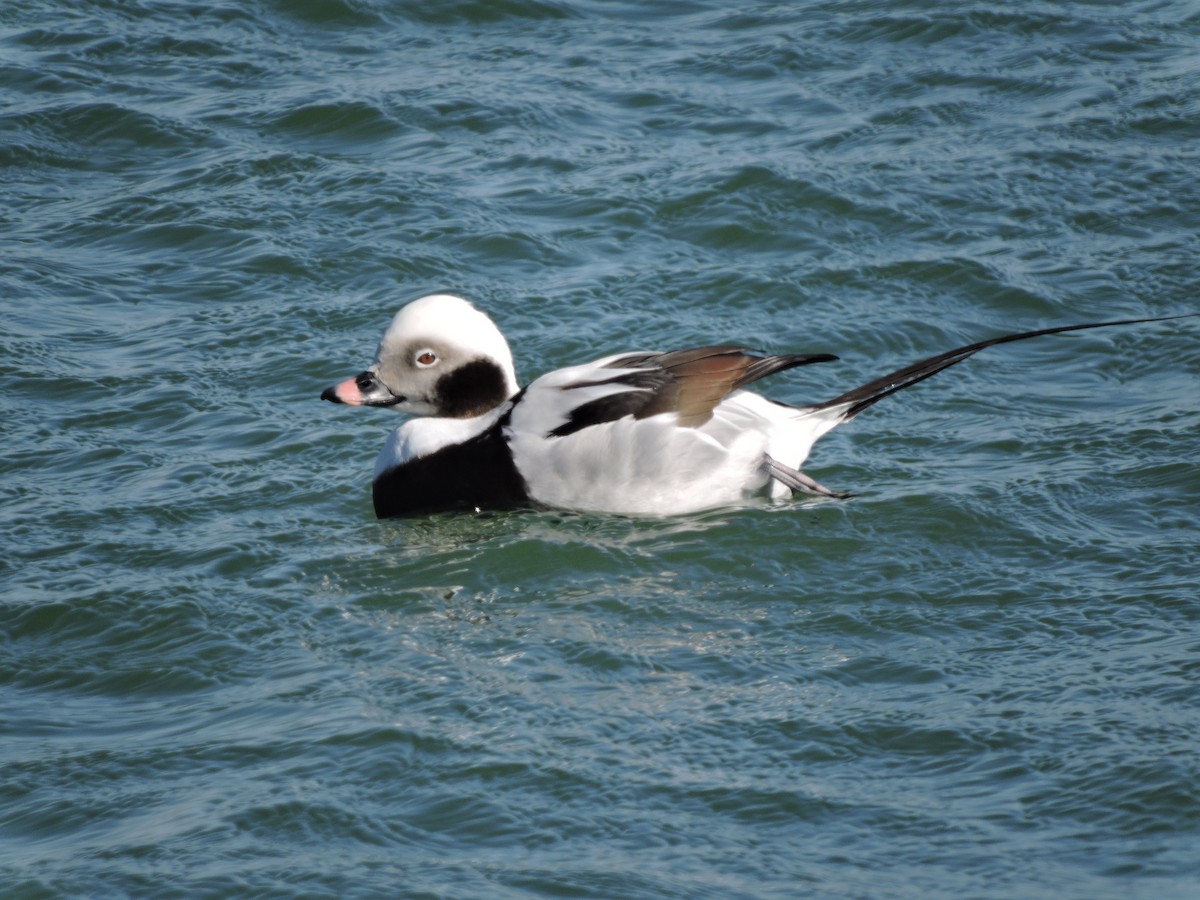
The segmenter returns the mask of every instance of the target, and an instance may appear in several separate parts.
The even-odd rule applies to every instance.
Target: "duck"
[[[676,350],[623,352],[549,372],[520,387],[511,348],[494,321],[465,298],[441,292],[416,299],[398,311],[382,335],[372,364],[360,373],[323,390],[320,399],[344,405],[387,408],[411,416],[391,432],[376,461],[372,483],[373,508],[380,519],[455,510],[491,511],[528,507],[631,516],[677,516],[745,504],[760,496],[781,502],[798,494],[840,500],[853,495],[826,487],[801,470],[816,440],[875,404],[995,345],[1071,331],[1180,318],[1175,316],[1062,325],[988,338],[912,363],[820,403],[798,407],[778,402],[746,388],[768,376],[795,368],[838,360],[830,353],[763,354],[731,343]]]

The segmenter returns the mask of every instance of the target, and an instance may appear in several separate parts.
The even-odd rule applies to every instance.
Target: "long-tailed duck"
[[[480,510],[532,506],[633,515],[677,515],[740,503],[757,494],[782,499],[796,492],[839,498],[849,496],[824,487],[800,470],[813,445],[822,435],[882,399],[994,345],[1062,332],[1175,318],[1133,319],[1053,327],[990,338],[914,363],[822,403],[800,407],[784,405],[744,389],[762,377],[791,368],[838,359],[830,354],[760,355],[730,344],[666,352],[626,352],[545,374],[519,390],[509,344],[491,319],[465,300],[443,293],[420,298],[401,309],[384,333],[371,367],[323,392],[321,399],[353,405],[386,407],[415,416],[396,428],[376,461],[373,486],[374,509],[380,518],[457,508]]]

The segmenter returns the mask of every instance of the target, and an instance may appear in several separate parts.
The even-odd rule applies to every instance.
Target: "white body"
[[[681,427],[674,411],[636,420],[631,416],[591,426],[562,437],[546,436],[567,421],[573,408],[610,394],[639,389],[620,385],[591,385],[599,378],[609,378],[631,370],[604,368],[614,357],[554,371],[531,382],[515,406],[510,402],[484,415],[468,419],[413,418],[393,431],[376,461],[374,477],[448,445],[462,443],[486,431],[506,416],[502,431],[532,499],[545,506],[581,511],[650,516],[678,515],[742,503],[757,494],[785,500],[793,492],[770,477],[763,461],[769,456],[799,470],[816,440],[839,422],[842,409],[790,408],[743,389],[732,393],[715,407],[711,420],[698,427]]]
[[[609,390],[610,385],[562,391],[563,384],[594,381],[602,361],[553,372],[534,381],[513,413],[507,433],[516,463],[535,500],[550,506],[579,510],[637,515],[676,515],[741,503],[771,486],[773,497],[789,497],[792,492],[769,476],[764,463],[768,455],[798,469],[816,440],[837,422],[836,415],[786,407],[744,389],[732,393],[716,406],[709,421],[697,427],[681,427],[676,413],[668,412],[642,419],[628,417],[595,425],[558,439],[543,437],[566,420],[573,405]]]
[[[820,404],[795,409],[746,390],[745,385],[781,370],[837,358],[827,354],[758,356],[725,344],[660,354],[623,354],[548,373],[518,392],[510,348],[493,321],[461,298],[443,294],[424,297],[401,309],[384,334],[373,364],[364,372],[326,390],[321,398],[340,403],[386,407],[417,416],[394,430],[377,460],[373,490],[377,515],[404,515],[428,509],[517,505],[527,502],[574,510],[637,515],[676,515],[741,503],[756,493],[784,499],[794,491],[844,498],[799,471],[815,442],[826,432],[883,399],[964,360],[984,348],[1043,335],[1159,320],[1135,319],[1051,327],[982,340],[905,366]]]

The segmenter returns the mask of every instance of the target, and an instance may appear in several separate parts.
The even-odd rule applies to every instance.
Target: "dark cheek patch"
[[[500,366],[491,361],[482,359],[470,362],[441,377],[436,385],[436,402],[440,415],[457,418],[466,418],[484,414],[507,400],[504,374]]]

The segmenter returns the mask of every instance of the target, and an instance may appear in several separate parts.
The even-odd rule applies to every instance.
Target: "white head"
[[[491,319],[464,299],[446,294],[434,294],[415,300],[397,312],[378,345],[374,363],[360,374],[324,391],[322,399],[354,405],[384,406],[415,415],[466,418],[484,414],[514,395],[518,389],[511,352],[505,339]]]

